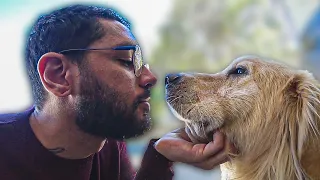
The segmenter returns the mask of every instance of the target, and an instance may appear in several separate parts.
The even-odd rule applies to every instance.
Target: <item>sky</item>
[[[13,112],[23,110],[32,105],[32,100],[30,87],[25,70],[23,66],[23,51],[25,44],[25,39],[27,31],[35,19],[41,14],[62,6],[67,4],[82,3],[87,3],[104,4],[113,7],[120,12],[130,20],[132,24],[133,31],[143,49],[145,55],[147,58],[152,49],[156,44],[159,37],[157,33],[161,25],[166,19],[171,9],[172,4],[172,0],[160,0],[156,1],[146,0],[80,0],[76,1],[72,0],[56,0],[52,1],[34,0],[0,0],[0,52],[1,56],[0,65],[0,113]]]

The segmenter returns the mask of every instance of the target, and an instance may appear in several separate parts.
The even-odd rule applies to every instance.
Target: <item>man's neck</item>
[[[42,145],[50,151],[60,157],[68,159],[82,159],[87,157],[101,150],[105,142],[105,139],[88,134],[80,130],[75,123],[75,118],[68,116],[64,116],[60,113],[53,115],[49,113],[45,113],[50,111],[37,112],[36,109],[29,118],[29,122],[32,129],[35,135]]]

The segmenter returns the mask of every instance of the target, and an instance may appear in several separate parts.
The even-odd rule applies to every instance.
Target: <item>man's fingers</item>
[[[229,140],[225,138],[222,144],[224,144],[224,148],[222,150],[215,154],[203,161],[199,163],[194,163],[190,165],[206,170],[210,170],[225,162],[229,161],[232,156],[236,156],[237,152],[237,150],[234,145],[233,143],[229,142]],[[220,144],[221,142],[220,143],[221,138],[220,137],[216,137],[216,140],[218,140]],[[218,136],[220,136],[219,134]]]
[[[194,144],[190,142],[180,139],[171,138],[169,137],[158,140],[155,145],[156,150],[165,156],[169,159],[173,161],[177,161],[185,163],[198,163],[204,161],[209,158],[213,156],[220,151],[224,149],[225,144],[224,143],[224,137],[222,133],[218,132],[216,132],[214,136],[213,142],[211,142],[207,144]]]
[[[226,152],[225,151],[221,151],[218,153],[214,155],[216,156],[207,159],[207,160],[204,161],[199,163],[194,163],[190,164],[192,165],[199,168],[206,170],[210,170],[214,168],[223,163],[227,162],[229,159],[229,158]]]
[[[172,161],[182,162],[187,163],[196,163],[199,158],[199,152],[203,151],[204,147],[205,149],[205,144],[196,144],[196,145],[190,142],[182,140],[169,138],[159,139],[155,144],[155,149],[160,153]]]
[[[185,140],[191,142],[191,140],[187,134],[185,130],[185,128],[181,128],[177,129],[171,133],[176,133],[176,135]]]
[[[225,145],[225,140],[224,136],[221,132],[217,131],[213,136],[213,141],[207,144],[205,147],[201,156],[204,158],[208,158],[214,155],[223,149],[224,149]]]
[[[219,152],[224,149],[225,145],[224,143],[225,143],[224,135],[220,132],[217,132],[214,134],[213,141],[207,144],[197,144],[189,143],[184,145],[186,145],[185,148],[181,148],[180,154],[184,156],[183,157],[184,161],[180,161],[182,162],[189,163],[198,163],[204,161],[209,158],[213,156]]]

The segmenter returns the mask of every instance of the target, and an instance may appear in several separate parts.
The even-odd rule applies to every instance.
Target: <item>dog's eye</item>
[[[247,71],[245,69],[241,68],[237,68],[236,70],[236,74],[243,74]]]
[[[239,67],[230,72],[230,74],[241,75],[241,74],[245,74],[246,73],[246,69],[241,67]]]

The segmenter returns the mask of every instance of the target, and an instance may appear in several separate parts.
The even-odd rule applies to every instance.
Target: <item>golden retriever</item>
[[[215,74],[191,73],[170,74],[166,76],[166,100],[174,115],[186,123],[186,131],[192,141],[205,143],[210,141],[213,133],[218,130],[224,133],[240,152],[235,156],[231,156],[231,161],[221,165],[222,179],[253,180],[293,180],[320,179],[320,133],[319,129],[320,123],[320,93],[319,84],[309,72],[300,70],[295,70],[279,63],[254,56],[244,56],[235,60],[223,71]]]

